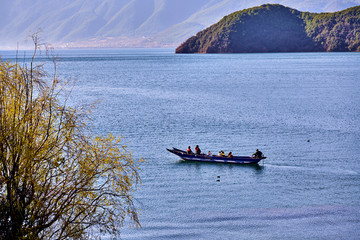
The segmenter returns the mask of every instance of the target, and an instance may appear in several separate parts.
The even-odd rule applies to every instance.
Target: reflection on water
[[[250,164],[243,164],[225,163],[207,162],[201,162],[189,161],[179,160],[179,161],[175,163],[180,164],[184,164],[198,168],[198,169],[202,167],[202,166],[211,165],[225,165],[222,167],[227,167],[228,169],[239,168],[248,168],[253,169],[260,172],[264,169],[265,165],[264,161],[258,162],[260,163]]]

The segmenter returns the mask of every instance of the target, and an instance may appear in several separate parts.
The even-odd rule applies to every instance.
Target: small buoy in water
[[[220,182],[220,179],[215,180],[218,182]]]
[[[309,138],[307,141],[308,142],[310,142]]]
[[[217,176],[217,178],[220,178],[220,176]]]

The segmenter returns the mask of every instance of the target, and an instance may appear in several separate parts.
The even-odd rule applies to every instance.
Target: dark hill
[[[318,14],[314,13],[302,12],[276,4],[266,4],[261,6],[243,10],[231,14],[225,17],[217,23],[191,37],[176,49],[176,53],[238,53],[261,52],[298,52],[321,51],[360,51],[360,6],[355,7],[334,13],[322,13]]]

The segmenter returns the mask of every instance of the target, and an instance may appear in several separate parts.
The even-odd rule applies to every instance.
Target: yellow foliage
[[[66,85],[55,76],[51,79],[46,78],[47,74],[37,67],[28,68],[9,62],[5,62],[0,60],[0,239],[34,239],[47,238],[52,239],[83,238],[91,232],[95,235],[101,231],[114,235],[118,235],[127,215],[139,227],[137,211],[133,203],[134,184],[139,183],[138,166],[139,162],[135,161],[125,145],[121,145],[121,138],[109,134],[105,137],[93,137],[88,127],[88,117],[89,109],[67,107],[65,101],[59,101],[67,98]]]

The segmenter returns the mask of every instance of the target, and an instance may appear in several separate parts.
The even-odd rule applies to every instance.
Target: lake
[[[357,239],[360,234],[360,68],[360,53],[278,53],[256,54],[204,54],[176,55],[173,49],[108,49],[104,50],[64,50],[56,52],[61,59],[57,70],[64,78],[69,77],[76,79],[70,104],[87,104],[99,100],[93,114],[95,131],[100,134],[111,132],[116,135],[122,135],[136,158],[144,157],[147,161],[141,165],[142,182],[135,193],[142,229],[123,229],[122,239]],[[165,150],[174,147],[186,149],[189,144],[193,149],[197,143],[204,152],[232,151],[234,155],[251,155],[258,147],[268,158],[254,166],[181,162],[178,157]],[[14,51],[0,51],[3,59],[14,59]],[[51,64],[47,64],[47,68],[52,69]]]

